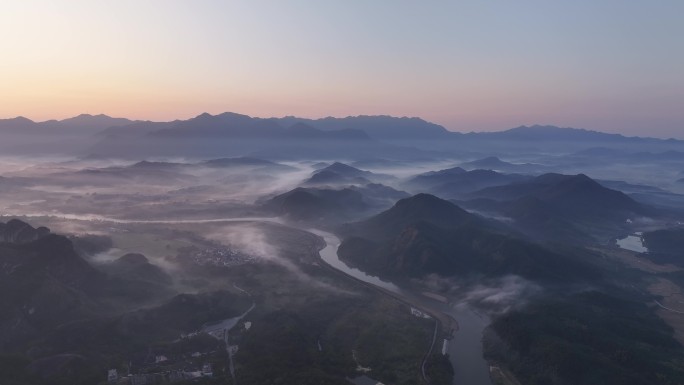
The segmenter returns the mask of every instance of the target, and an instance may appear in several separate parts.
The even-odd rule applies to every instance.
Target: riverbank
[[[420,310],[435,319],[435,327],[431,344],[421,364],[421,368],[426,367],[427,362],[434,352],[435,341],[442,339],[458,340],[448,344],[448,353],[454,372],[454,383],[461,384],[466,383],[470,385],[491,385],[489,364],[483,357],[483,350],[481,340],[483,332],[489,321],[486,317],[476,313],[466,306],[454,306],[441,296],[431,293],[414,293],[350,267],[340,261],[337,255],[337,249],[340,240],[332,234],[318,230],[308,230],[322,238],[326,244],[319,252],[321,258],[329,268],[402,303]],[[424,369],[421,370],[424,383],[430,383]],[[465,325],[456,320],[465,320]]]

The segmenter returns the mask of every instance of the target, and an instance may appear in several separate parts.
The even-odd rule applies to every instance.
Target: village
[[[253,263],[257,261],[257,257],[240,251],[228,246],[219,246],[217,247],[211,247],[196,251],[191,256],[192,261],[197,265],[202,266],[229,267],[241,265],[249,263]]]
[[[225,346],[227,330],[213,330],[209,331],[200,331],[181,336],[178,340],[166,345],[150,347],[146,351],[133,355],[123,369],[109,369],[107,373],[107,380],[108,384],[127,385],[157,385],[187,382],[204,384],[211,383],[225,378],[230,373],[229,366],[229,353]]]

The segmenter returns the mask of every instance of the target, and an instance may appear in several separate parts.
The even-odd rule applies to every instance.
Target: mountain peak
[[[464,163],[460,166],[470,168],[474,167],[477,168],[491,168],[512,166],[512,164],[504,161],[499,158],[495,156],[491,156],[476,160],[469,162]]]
[[[96,115],[85,113],[81,114],[80,114],[74,118],[110,118],[109,116],[101,113]]]
[[[0,223],[0,242],[17,243],[25,243],[34,241],[45,236],[50,233],[49,229],[45,227],[34,228],[27,223],[17,219],[12,219],[5,223]]]
[[[446,176],[455,175],[459,175],[467,173],[467,171],[460,167],[456,166],[451,168],[434,171],[431,171],[418,175],[419,178],[432,177]]]
[[[327,167],[325,168],[328,170],[337,172],[348,173],[358,173],[363,172],[363,171],[347,164],[339,162],[334,162],[334,163]]]
[[[483,161],[488,161],[501,162],[503,161],[499,158],[495,156],[490,156],[480,159]]]
[[[233,112],[224,112],[215,116],[226,119],[229,118],[239,118],[241,119],[246,118],[253,119],[249,115],[241,114]],[[201,115],[207,114],[205,115],[211,115],[206,112]]]
[[[553,173],[549,173],[538,176],[535,180],[545,184],[553,185],[559,185],[564,184],[570,186],[570,185],[585,186],[602,187],[600,184],[585,174],[582,173],[574,175],[569,175]]]
[[[530,126],[526,125],[522,125],[508,130],[509,131],[537,131],[535,132],[544,131],[587,131],[589,130],[567,127],[562,127],[551,125],[547,125],[535,124]]]
[[[23,116],[17,116],[17,117],[9,119],[6,119],[5,121],[13,123],[25,124],[29,124],[36,123],[33,121]]]
[[[570,175],[554,174],[545,174],[530,181],[541,187],[529,194],[572,216],[598,216],[606,218],[614,216],[622,217],[630,213],[644,213],[646,208],[622,192],[605,187],[585,174]]]
[[[592,182],[598,184],[595,180],[586,175],[587,174],[579,173],[581,174],[574,175],[569,178],[572,180],[574,180],[586,182]]]
[[[549,188],[548,192],[553,191],[556,193],[572,195],[585,194],[598,194],[595,199],[609,192],[615,194],[617,199],[618,194],[620,196],[625,195],[618,191],[609,189],[603,186],[591,178],[584,174],[578,174],[576,175],[565,175],[564,178]],[[569,196],[568,198],[574,198],[574,196]],[[629,199],[626,195],[623,197]]]
[[[367,220],[350,226],[351,233],[366,234],[374,234],[381,238],[391,237],[407,226],[421,222],[425,222],[443,228],[455,228],[476,220],[476,217],[452,203],[430,194],[421,193],[410,197],[401,199],[391,208]]]
[[[622,141],[627,140],[631,141],[641,139],[634,137],[626,137],[620,134],[608,133],[578,128],[551,126],[553,125],[533,125],[531,126],[521,126],[498,132],[493,134],[508,140],[535,140],[558,141],[584,141],[593,142],[597,144],[609,141],[618,140]]]
[[[441,218],[449,222],[454,219],[459,219],[464,216],[469,216],[469,213],[452,203],[433,195],[425,193],[419,193],[413,196],[399,200],[390,210],[394,210],[398,212],[403,216],[409,216],[420,220],[434,218]]]
[[[137,253],[127,253],[116,260],[117,264],[118,263],[133,265],[139,265],[148,264],[149,260],[143,254]]]
[[[410,204],[416,203],[430,205],[446,205],[455,206],[447,201],[430,194],[426,193],[419,193],[407,198],[403,199],[397,202],[395,206],[397,207],[406,206]]]

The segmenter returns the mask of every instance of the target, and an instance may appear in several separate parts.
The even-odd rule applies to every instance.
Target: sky
[[[684,0],[586,0],[560,1],[536,0],[448,0],[414,1],[396,0],[25,0],[0,2],[0,118],[25,116],[34,120],[61,119],[85,113],[154,120],[186,119],[204,112],[217,113],[229,111],[262,117],[294,115],[313,118],[329,116],[370,115],[418,116],[456,131],[489,131],[534,124],[550,124],[634,135],[684,138]]]

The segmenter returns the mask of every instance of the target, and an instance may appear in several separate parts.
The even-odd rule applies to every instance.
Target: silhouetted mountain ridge
[[[205,112],[191,119],[166,122],[136,121],[124,118],[113,118],[103,114],[96,115],[82,114],[72,118],[38,122],[22,117],[7,119],[0,119],[0,132],[18,132],[28,129],[48,133],[51,128],[63,132],[74,130],[84,134],[93,134],[105,130],[108,136],[121,133],[177,137],[229,135],[238,136],[265,137],[291,134],[295,137],[350,138],[361,140],[371,137],[379,139],[466,140],[505,140],[538,142],[543,141],[628,142],[637,142],[646,140],[666,141],[672,143],[678,141],[643,137],[629,137],[622,135],[584,129],[546,125],[521,126],[501,131],[491,132],[471,132],[466,134],[450,131],[440,125],[432,123],[416,117],[396,117],[384,115],[369,116],[363,115],[340,118],[330,117],[318,119],[308,119],[291,116],[280,118],[255,118],[247,115],[229,112],[213,115]]]
[[[138,129],[148,136],[162,138],[202,138],[202,137],[255,139],[322,140],[370,140],[367,134],[361,130],[347,128],[329,131],[321,130],[303,123],[297,123],[288,127],[280,124],[277,120],[256,118],[233,113],[225,113],[217,115],[203,113],[191,119],[169,123],[169,127],[160,127],[156,130],[151,127],[139,127]],[[147,126],[155,125],[151,122]]]
[[[412,197],[401,200],[390,209],[366,220],[344,226],[339,230],[345,236],[338,252],[344,262],[376,275],[401,279],[408,277],[419,277],[429,274],[468,276],[473,275],[498,276],[513,274],[541,280],[568,280],[589,278],[594,276],[585,265],[500,231],[497,227],[449,202],[428,194],[419,194]]]
[[[514,182],[527,179],[528,177],[517,174],[505,174],[490,170],[479,170],[466,171],[459,167],[455,167],[449,169],[421,174],[411,178],[403,184],[414,191],[425,191],[439,196],[445,198],[454,198],[488,187],[504,185]]]
[[[499,169],[509,167],[514,165],[508,162],[503,161],[497,157],[492,156],[468,162],[461,164],[461,167],[483,169]]]
[[[36,122],[24,117],[18,117],[10,119],[0,119],[0,133],[12,133],[16,135],[72,135],[76,134],[81,135],[93,135],[110,127],[130,125],[135,121],[124,118],[115,118],[102,114],[97,115],[85,114],[81,114],[74,117],[61,120],[50,120],[42,122]]]
[[[525,126],[521,126],[498,132],[490,133],[480,133],[484,136],[494,136],[499,139],[533,141],[594,141],[598,142],[607,141],[635,141],[643,138],[629,137],[619,134],[607,133],[579,128],[561,127],[549,125],[539,125]]]
[[[100,267],[109,274],[124,278],[150,282],[163,285],[167,285],[172,283],[172,279],[167,273],[157,266],[150,263],[148,259],[144,255],[137,253],[128,253],[113,261]]]
[[[368,210],[369,206],[364,200],[361,192],[346,188],[339,190],[323,188],[306,188],[300,187],[276,196],[264,202],[264,206],[268,209],[273,211],[278,215],[286,216],[291,219],[300,220],[320,220],[334,218],[342,218],[352,216],[360,211]]]
[[[10,347],[59,324],[93,314],[100,308],[88,293],[97,291],[98,284],[103,281],[104,275],[95,270],[75,252],[71,243],[67,238],[36,229],[21,221],[13,220],[2,227],[3,238],[0,244],[0,304],[4,310],[0,313],[0,345]],[[16,328],[8,328],[8,324],[16,324]]]
[[[343,233],[350,235],[370,236],[375,239],[385,239],[393,236],[404,228],[418,222],[428,222],[444,228],[454,228],[462,226],[468,223],[479,223],[480,219],[457,206],[449,202],[429,194],[421,193],[408,198],[402,199],[389,209],[366,220],[343,226]]]
[[[362,115],[342,118],[329,117],[320,119],[307,119],[295,117],[288,117],[276,119],[286,125],[305,124],[322,130],[329,131],[349,129],[361,130],[368,134],[371,138],[382,139],[438,139],[448,138],[451,133],[442,126],[418,118],[383,116],[372,116]]]
[[[612,216],[619,213],[647,214],[649,210],[620,191],[608,189],[584,174],[568,175],[550,173],[528,180],[506,185],[486,188],[472,194],[473,197],[503,200],[515,200],[528,196],[532,196],[570,215],[580,215],[584,214],[599,215],[609,214]]]
[[[45,227],[34,228],[28,224],[17,219],[12,219],[6,223],[0,223],[0,242],[12,243],[16,244],[32,242],[49,234],[50,230]]]
[[[376,181],[381,181],[391,179],[395,179],[391,176],[382,174],[378,174],[356,168],[340,162],[334,162],[334,163],[318,170],[314,171],[312,176],[303,183],[307,185],[319,185],[342,184],[367,184]]]
[[[492,213],[513,219],[518,227],[534,238],[578,242],[592,241],[609,239],[626,230],[627,221],[640,217],[656,217],[662,214],[655,209],[640,203],[620,191],[609,189],[583,174],[568,175],[549,173],[530,179],[501,186],[491,187],[469,194],[472,200],[463,203],[466,207],[484,212]]]

